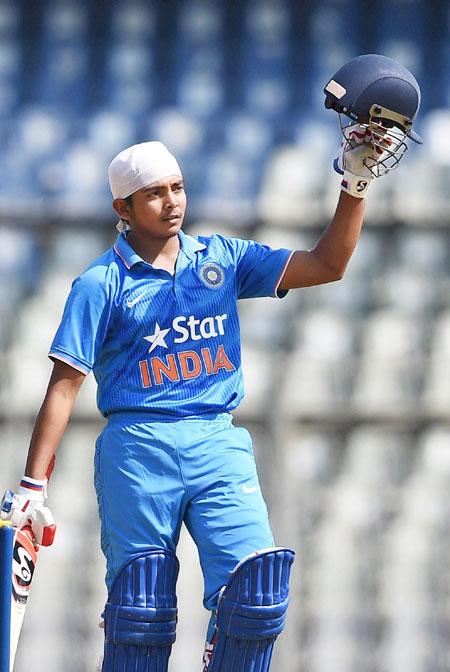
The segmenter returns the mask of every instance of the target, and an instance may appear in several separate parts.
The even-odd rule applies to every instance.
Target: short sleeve
[[[94,270],[83,275],[75,280],[65,306],[61,322],[52,343],[49,353],[50,359],[59,359],[66,362],[86,375],[92,370],[107,330],[110,310],[109,305],[108,290],[104,275],[98,273]]]
[[[278,287],[293,252],[287,249],[274,249],[251,240],[233,239],[233,244],[236,256],[236,270],[237,294],[239,299],[262,297],[284,297],[288,291],[278,291]]]

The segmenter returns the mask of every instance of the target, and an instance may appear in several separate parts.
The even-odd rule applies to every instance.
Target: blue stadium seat
[[[289,2],[270,3],[265,0],[251,0],[244,12],[240,69],[241,73],[242,104],[251,113],[270,118],[278,118],[286,114],[291,105],[290,68],[289,58],[291,51]]]
[[[154,105],[160,84],[159,74],[155,69],[155,53],[160,44],[159,38],[158,15],[159,2],[135,0],[125,3],[120,0],[114,0],[103,10],[104,28],[99,45],[98,57],[103,68],[103,72],[99,71],[97,84],[98,92],[97,98],[99,107],[130,116],[136,122],[149,112]]]
[[[203,174],[201,181],[199,197],[202,201],[204,208],[203,212],[204,216],[212,216],[219,212],[223,219],[234,218],[238,215],[244,220],[255,216],[255,208],[256,198],[259,192],[261,175],[261,166],[225,149],[215,150],[210,156],[204,155],[202,160]]]
[[[304,98],[308,103],[307,108],[311,115],[318,117],[331,113],[324,109],[324,99],[323,88],[332,75],[349,59],[364,51],[360,43],[361,37],[361,27],[364,5],[356,0],[318,0],[314,5],[310,18],[308,41],[310,48],[307,56],[309,77]]]
[[[84,230],[74,227],[64,227],[54,232],[52,239],[52,244],[51,253],[46,261],[45,268],[49,275],[52,274],[64,273],[70,276],[75,276],[85,269],[94,259],[102,254],[108,247],[104,230]]]
[[[221,108],[225,99],[224,83],[225,69],[225,58],[224,9],[221,3],[197,0],[180,6],[177,19],[176,31],[174,31],[173,72],[173,102],[184,108],[191,114],[200,118],[208,118]]]
[[[321,158],[300,146],[296,147],[288,144],[278,146],[275,145],[267,163],[263,168],[264,172],[258,200],[258,213],[261,218],[279,225],[295,227],[302,226],[308,227],[323,221],[324,214],[328,209],[325,200],[325,191],[328,181],[324,179],[322,162]],[[335,194],[332,199],[335,203]],[[336,193],[337,186],[333,189]]]
[[[425,118],[420,120],[419,126],[424,138],[425,150],[437,164],[446,169],[450,162],[450,110],[446,107],[441,107],[433,110],[427,114]],[[420,159],[420,155],[417,151],[417,158]]]
[[[122,40],[128,42],[135,41],[150,42],[154,39],[157,25],[157,3],[147,0],[144,2],[141,0],[130,0],[125,3],[121,0],[115,0],[107,4],[113,7],[108,8],[110,15],[110,45]]]
[[[224,146],[236,155],[242,157],[246,160],[259,162],[265,160],[273,145],[274,129],[273,125],[260,116],[247,113],[237,112],[236,113],[228,112],[223,118],[222,126],[223,130],[223,138]]]
[[[238,410],[240,417],[244,417],[251,420],[257,420],[261,414],[268,410],[273,389],[271,373],[275,364],[274,353],[265,347],[244,344],[242,348],[242,364],[244,375],[246,381],[245,390],[245,397]]]
[[[305,416],[314,417],[338,413],[348,404],[354,365],[354,337],[352,321],[332,310],[327,311],[320,308],[310,312],[303,311],[302,316],[296,320],[292,328],[293,348],[289,356],[289,364],[284,377],[281,398],[282,411],[288,418],[299,419]]]
[[[45,36],[55,44],[67,43],[66,44],[83,42],[86,36],[88,26],[87,5],[86,0],[48,0],[43,3],[44,7],[43,14],[43,32]]]
[[[409,473],[411,457],[411,437],[406,431],[383,425],[362,424],[352,429],[349,433],[347,439],[347,449],[343,468],[351,479],[365,486],[378,488],[385,492],[400,485],[406,478]]]
[[[449,236],[447,230],[413,230],[404,229],[399,231],[397,247],[398,247],[398,261],[400,265],[416,270],[418,273],[429,274],[434,278],[440,277],[448,272],[449,244]]]
[[[224,6],[216,0],[209,2],[202,0],[195,0],[191,2],[181,5],[178,12],[175,48],[174,52],[175,68],[175,75],[182,75],[183,71],[192,67],[218,71],[222,66],[224,35]]]
[[[403,63],[420,80],[425,64],[423,60],[426,41],[426,33],[429,8],[422,0],[409,0],[405,2],[401,0],[381,0],[374,5],[375,13],[373,27],[374,35],[379,53],[393,58]]]
[[[422,378],[422,371],[419,363],[424,355],[425,321],[400,309],[388,309],[372,312],[363,325],[360,355],[353,391],[353,409],[363,414],[389,416],[404,412],[416,412],[418,403]]]
[[[123,114],[139,118],[150,110],[153,104],[155,92],[153,73],[154,67],[153,54],[150,46],[146,42],[122,41],[112,49],[108,51],[106,59],[106,75],[103,88],[103,105]]]
[[[0,170],[2,177],[0,181],[0,209],[10,216],[35,216],[42,211],[42,196],[39,182],[36,177],[30,157],[23,153],[19,153],[14,145],[6,148],[0,158]]]
[[[247,5],[244,21],[244,34],[243,38],[244,48],[242,54],[243,61],[242,66],[242,71],[245,84],[250,83],[253,77],[274,78],[288,79],[289,71],[290,41],[290,21],[289,4],[284,1],[273,3],[262,0],[253,0]]]
[[[443,58],[440,59],[441,67],[442,65],[437,87],[439,104],[446,108],[450,107],[450,51],[448,48],[448,42],[450,38],[450,28],[445,38],[443,53]]]
[[[450,403],[450,309],[443,310],[434,322],[431,334],[431,340],[430,355],[427,360],[422,393],[422,404],[425,411],[429,413],[434,417],[440,417],[444,418],[447,416]]]
[[[199,122],[200,121],[186,112],[176,107],[165,107],[156,109],[149,119],[145,124],[143,128],[143,137],[151,139],[159,140],[167,145],[181,163],[185,161],[194,161],[204,149],[205,135],[205,125]]]
[[[290,142],[302,148],[316,158],[320,158],[323,163],[324,177],[330,175],[335,179],[335,172],[331,171],[333,159],[337,154],[342,137],[337,114],[331,113],[327,115],[321,115],[321,119],[317,119],[309,115],[291,117],[291,135]]]
[[[48,108],[35,106],[21,109],[10,126],[11,152],[3,156],[4,166],[13,165],[9,169],[5,167],[5,174],[0,187],[0,193],[8,194],[10,201],[8,208],[12,207],[18,213],[21,207],[25,212],[36,213],[40,211],[36,208],[48,207],[53,194],[58,191],[61,177],[60,162],[68,141],[69,131],[66,117]]]
[[[290,97],[291,93],[287,78],[283,78],[268,76],[261,73],[250,78],[247,82],[243,82],[244,92],[244,106],[250,113],[259,114],[266,118],[277,118],[282,117],[288,113],[290,104]]]
[[[0,307],[18,307],[22,298],[33,289],[38,281],[40,273],[41,256],[35,232],[27,229],[14,230],[3,225],[0,229]]]
[[[57,202],[58,208],[70,217],[85,217],[89,215],[104,216],[111,212],[111,194],[109,190],[107,178],[107,169],[108,161],[88,143],[84,141],[77,141],[68,147],[62,160],[61,183]],[[95,211],[91,205],[95,203]]]
[[[440,46],[438,35],[430,33],[432,15],[438,14],[445,3],[438,3],[431,13],[429,5],[421,0],[382,0],[374,4],[374,15],[373,19],[374,33],[378,53],[391,57],[400,62],[412,72],[420,83],[422,93],[421,110],[422,116],[430,107],[431,96],[436,80],[440,80],[439,90],[442,96],[442,75],[445,75],[444,55],[447,50],[444,42],[442,51],[439,55]],[[434,76],[429,76],[432,71]]]
[[[29,159],[46,155],[50,156],[58,153],[58,151],[67,138],[68,132],[66,124],[66,120],[64,116],[59,115],[50,109],[37,106],[22,108],[20,113],[16,118],[14,122],[14,142],[18,151],[26,154]]]
[[[20,75],[21,67],[21,57],[19,44],[7,39],[0,41],[0,86],[1,90],[0,103],[0,118],[12,116],[17,109],[20,101],[20,89],[21,79]]]
[[[261,188],[261,181],[265,163],[273,147],[273,126],[261,117],[247,113],[229,111],[219,116],[217,127],[218,132],[215,138],[214,143],[216,158],[210,165],[209,170],[214,170],[214,177],[206,176],[207,188],[210,194],[216,192],[219,198],[223,182],[217,172],[221,160],[225,161],[226,168],[224,174],[230,178],[234,173],[233,180],[224,186],[230,200],[236,197],[245,200],[251,208],[253,203],[253,216],[256,216],[255,203]]]
[[[0,5],[0,34],[1,38],[9,37],[13,36],[17,38],[20,25],[20,8],[16,2],[9,0],[4,0]]]
[[[178,16],[178,27],[180,34],[181,41],[184,41],[184,49],[188,44],[192,47],[196,44],[214,43],[222,34],[224,16],[223,5],[217,0],[208,1],[204,0],[194,0],[180,8]]]
[[[57,107],[61,113],[71,112],[76,109],[80,110],[86,105],[90,71],[88,60],[88,39],[89,17],[86,2],[74,2],[70,1],[58,2],[51,0],[45,4],[42,19],[42,25],[38,47],[38,57],[36,71],[36,77],[33,88],[34,100]]]
[[[0,101],[0,118],[7,117],[15,112],[21,100],[23,56],[22,51],[22,43],[20,37],[20,9],[15,3],[6,1],[0,4],[0,88],[1,92]]]
[[[185,73],[177,82],[176,103],[188,113],[202,120],[210,118],[221,110],[225,100],[225,91],[223,81],[220,75],[206,70],[198,70]]]
[[[110,160],[120,151],[126,147],[138,142],[137,127],[132,117],[124,113],[120,113],[106,109],[102,109],[94,112],[88,117],[86,125],[86,136],[92,148],[99,154],[105,157],[105,160]]]

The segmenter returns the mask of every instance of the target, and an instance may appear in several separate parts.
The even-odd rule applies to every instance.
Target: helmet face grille
[[[398,167],[400,161],[408,149],[408,147],[405,141],[406,135],[402,130],[394,126],[390,128],[384,126],[377,121],[370,120],[369,127],[373,145],[377,153],[380,157],[376,162],[374,166],[370,168],[373,175],[377,178]]]
[[[405,132],[396,126],[383,124],[383,119],[370,117],[368,123],[355,122],[347,123],[343,122],[343,116],[339,114],[340,126],[346,144],[345,149],[354,147],[349,130],[353,126],[357,125],[366,129],[366,136],[371,139],[367,142],[373,147],[373,153],[372,157],[364,159],[364,164],[374,177],[379,177],[397,168],[402,158],[409,149],[405,141],[407,136]]]

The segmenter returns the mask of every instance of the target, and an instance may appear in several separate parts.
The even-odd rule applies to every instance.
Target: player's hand
[[[365,198],[367,191],[374,176],[371,169],[381,157],[383,150],[373,147],[371,134],[367,127],[363,125],[355,124],[344,129],[344,137],[338,155],[333,164],[335,171],[342,175],[341,188],[352,196],[359,198]]]
[[[47,479],[39,481],[24,476],[16,493],[10,490],[6,491],[0,506],[0,517],[4,520],[10,520],[14,527],[21,529],[27,526],[31,528],[35,541],[38,545],[49,546],[53,543],[56,530],[55,520],[51,511],[45,504]]]

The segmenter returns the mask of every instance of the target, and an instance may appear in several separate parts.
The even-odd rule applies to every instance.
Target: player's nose
[[[175,208],[178,204],[174,196],[172,195],[168,196],[167,196],[164,204],[165,206],[168,210],[172,210],[172,208]]]
[[[175,194],[170,190],[168,190],[166,194],[165,201],[165,206],[170,209],[178,205]]]

